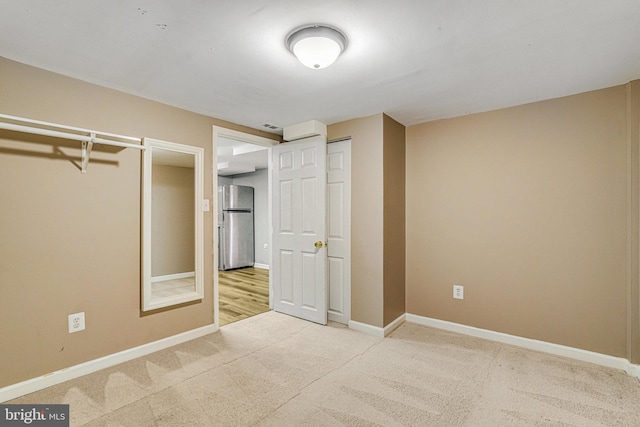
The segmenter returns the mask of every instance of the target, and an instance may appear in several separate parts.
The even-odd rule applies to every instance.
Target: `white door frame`
[[[213,128],[212,152],[213,162],[213,199],[211,204],[213,215],[213,258],[213,276],[214,280],[213,287],[213,296],[214,324],[216,331],[219,327],[219,300],[218,289],[219,285],[218,270],[218,258],[217,254],[218,240],[217,190],[218,185],[217,162],[217,155],[218,139],[222,137],[233,139],[252,144],[268,147],[268,153],[269,161],[268,170],[271,171],[271,147],[279,144],[279,142],[275,140],[214,125]],[[269,224],[271,224],[271,173],[268,173],[268,182]],[[272,307],[271,292],[269,292],[269,306]],[[269,248],[271,248],[271,230],[269,233]],[[269,289],[271,289],[271,276],[269,282]]]

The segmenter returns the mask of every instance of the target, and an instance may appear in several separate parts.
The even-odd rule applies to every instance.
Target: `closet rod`
[[[89,162],[93,144],[100,144],[142,150],[146,149],[145,145],[140,145],[142,139],[138,138],[90,130],[36,120],[2,114],[0,114],[0,129],[47,136],[80,141],[82,142],[81,151],[81,171],[84,175]]]
[[[107,145],[144,150],[144,146],[123,142],[106,140],[101,138],[96,137],[92,138],[91,135],[84,135],[68,133],[57,131],[30,127],[0,122],[0,129],[3,129],[21,132],[61,138]]]
[[[142,139],[138,138],[78,128],[41,121],[2,114],[0,114],[0,119],[4,119],[16,122],[25,123],[28,125],[12,123],[0,122],[0,129],[4,129],[21,132],[61,138],[115,146],[126,148],[132,148],[145,150],[145,146],[136,144],[106,139],[104,137],[138,142],[141,143]],[[32,124],[73,131],[78,132],[87,133],[88,135],[67,132],[30,126],[28,124]]]

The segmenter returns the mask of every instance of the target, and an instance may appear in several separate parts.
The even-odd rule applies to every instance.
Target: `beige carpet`
[[[268,312],[224,327],[220,332],[23,397],[9,403],[70,403],[71,425],[106,426],[340,426],[640,426],[640,382],[623,372],[412,324],[404,324],[386,339],[375,338],[334,324],[324,327],[272,312]]]

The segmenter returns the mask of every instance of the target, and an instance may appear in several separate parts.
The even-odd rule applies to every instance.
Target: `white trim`
[[[176,280],[186,278],[195,277],[195,271],[191,271],[193,272],[188,272],[172,274],[160,276],[156,276],[151,278],[151,282],[153,283],[163,281]]]
[[[406,320],[406,314],[402,314],[397,318],[386,326],[384,329],[384,334],[385,338],[387,336],[396,329],[403,324]]]
[[[628,375],[640,378],[640,365],[632,364],[628,359],[603,354],[543,341],[521,337],[503,333],[436,319],[421,316],[407,313],[405,321],[444,330],[494,341],[554,355],[566,357],[607,367],[624,370]]]
[[[359,332],[365,333],[365,334],[377,337],[384,338],[384,329],[380,327],[377,327],[367,324],[351,320],[347,323],[349,328]]]
[[[215,325],[219,325],[219,295],[218,291],[219,287],[219,230],[218,226],[219,206],[217,164],[217,142],[219,129],[213,125],[212,130],[212,166],[212,209],[213,213],[212,218],[213,242],[213,269],[212,273],[213,283],[213,317]]]
[[[142,248],[141,278],[142,284],[141,301],[142,311],[147,311],[187,302],[204,299],[204,217],[202,207],[204,196],[204,148],[148,138],[143,138],[144,145],[147,149],[143,156],[142,171],[142,220],[141,235]],[[192,155],[194,170],[194,221],[195,229],[194,233],[195,283],[194,291],[163,297],[154,296],[152,291],[151,282],[152,247],[151,238],[152,208],[152,176],[153,154],[154,149]]]
[[[55,385],[140,357],[216,332],[218,328],[216,324],[208,325],[149,343],[66,368],[38,377],[0,388],[0,403]]]
[[[272,195],[273,192],[272,187],[272,177],[273,167],[272,150],[271,146],[268,150],[268,172],[267,187],[268,209],[268,227],[267,225],[268,233],[268,256],[269,266],[272,265],[273,257],[272,253],[273,235],[272,218],[273,214]],[[268,292],[269,308],[273,310],[273,287],[272,274],[269,274]]]
[[[374,326],[367,324],[351,320],[349,321],[348,326],[349,328],[369,335],[378,337],[383,338],[387,336],[397,328],[402,325],[405,321],[405,314],[400,315],[400,316],[383,328]]]
[[[269,270],[269,266],[268,264],[254,263],[254,267],[257,268]]]

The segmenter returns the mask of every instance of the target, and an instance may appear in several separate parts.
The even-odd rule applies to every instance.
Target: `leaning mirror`
[[[202,211],[203,189],[203,148],[145,138],[144,143],[146,147],[143,158],[142,248],[142,310],[147,311],[201,299],[203,298],[203,218]]]

